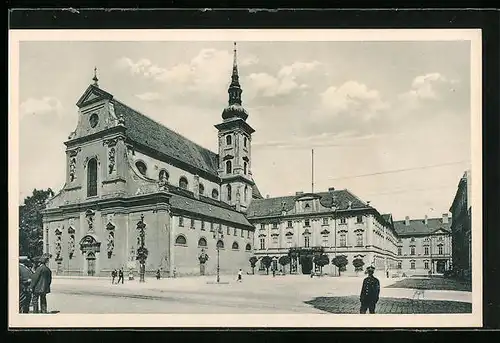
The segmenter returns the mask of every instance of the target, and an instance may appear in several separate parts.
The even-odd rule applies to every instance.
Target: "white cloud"
[[[406,101],[408,106],[417,106],[420,100],[436,100],[440,99],[441,95],[439,91],[439,87],[445,86],[458,83],[458,80],[449,80],[444,76],[439,73],[430,73],[418,76],[414,78],[411,85],[411,89],[407,92],[403,93],[399,96],[402,101]]]
[[[371,119],[377,112],[388,109],[390,107],[389,103],[382,100],[380,93],[376,90],[370,89],[364,84],[354,81],[348,81],[339,87],[332,86],[328,87],[325,91],[320,94],[321,107],[317,111],[320,115],[324,115],[328,116],[332,115],[336,115],[340,113],[346,113],[350,115],[358,115],[365,119]]]
[[[306,90],[310,88],[308,85],[297,80],[297,78],[305,74],[314,70],[322,64],[314,60],[313,62],[296,62],[290,65],[284,66],[279,70],[276,76],[271,75],[267,73],[253,73],[248,76],[250,93],[258,94],[264,97],[273,97],[291,94],[298,90]]]
[[[48,113],[53,112],[58,115],[60,115],[62,109],[62,105],[59,99],[53,97],[47,96],[39,99],[33,98],[29,98],[20,104],[20,112],[21,118],[27,115],[35,115]]]
[[[140,94],[136,94],[135,96],[140,99],[144,101],[153,101],[161,99],[162,97],[159,93],[155,92],[147,92]]]

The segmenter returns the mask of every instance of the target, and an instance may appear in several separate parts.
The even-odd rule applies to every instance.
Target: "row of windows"
[[[438,236],[437,239],[438,241],[442,241],[444,240],[443,236]],[[425,237],[424,240],[424,242],[426,242],[430,241],[430,238],[429,237]],[[410,242],[413,242],[411,243],[415,242],[415,238],[413,236],[410,240]]]
[[[233,169],[232,165],[232,161],[231,160],[227,160],[225,164],[226,174],[231,174]],[[248,171],[248,166],[247,162],[244,162],[243,164],[244,174],[247,175]]]
[[[239,231],[241,237],[244,237],[244,231],[248,232],[247,233],[247,238],[250,238],[250,231],[241,229],[233,228],[229,227],[231,226],[226,226],[226,231],[227,235],[231,235],[232,232],[234,236],[237,236]],[[212,222],[206,222],[202,220],[200,221],[201,225],[201,230],[206,230],[207,227],[210,227],[210,231],[214,233],[216,224]],[[179,217],[178,219],[178,223],[179,227],[184,227],[184,217]],[[188,218],[190,219],[190,228],[195,228],[196,219],[192,218]],[[219,232],[222,232],[222,224],[218,223],[217,226]]]
[[[232,135],[227,135],[226,138],[226,144],[227,146],[231,146],[232,144]],[[243,144],[245,148],[247,147],[248,143],[248,138],[244,136]]]
[[[364,247],[364,237],[363,233],[359,232],[356,235],[356,247]],[[339,242],[338,247],[347,247],[347,234],[341,233],[339,236]],[[260,238],[260,249],[265,251],[266,247],[266,238]],[[327,247],[329,242],[329,239],[327,235],[323,235],[322,246]],[[304,238],[304,247],[310,247],[310,237],[306,235]],[[278,236],[273,236],[272,241],[275,245],[278,243]],[[292,241],[292,237],[287,235],[287,239],[289,246]]]
[[[175,240],[175,244],[187,246],[187,240],[185,236],[183,235],[178,235]],[[204,248],[208,246],[206,238],[202,237],[198,240],[198,247],[202,247]],[[216,244],[216,248],[222,249],[224,248],[224,244],[223,240],[218,240]],[[235,250],[239,250],[239,246],[238,242],[234,241],[232,245],[232,249]],[[245,249],[247,251],[251,251],[251,246],[250,244],[246,244]]]
[[[444,254],[444,248],[442,244],[439,244],[438,246],[438,250],[437,254],[440,255]],[[410,255],[415,255],[416,253],[415,248],[416,247],[412,246],[410,248]],[[429,252],[430,250],[428,246],[424,247],[424,255],[429,255]],[[398,255],[402,255],[402,248],[400,247],[398,247]]]
[[[322,218],[322,225],[329,225],[330,221],[330,218]],[[363,215],[362,217],[361,215],[356,217],[356,223],[360,224],[363,223]],[[310,219],[305,219],[304,222],[304,226],[306,227],[310,227]],[[347,222],[346,218],[344,217],[340,219],[340,224],[346,224]],[[293,227],[293,221],[289,220],[291,221],[287,221],[287,227],[289,228]],[[278,223],[272,223],[272,228],[276,229],[277,227],[278,229]],[[261,224],[261,229],[266,229],[266,224]]]
[[[416,269],[416,262],[414,261],[410,261],[410,269]],[[430,269],[429,266],[430,266],[429,261],[424,261],[424,269]],[[398,261],[398,269],[402,269],[402,262],[400,261]]]

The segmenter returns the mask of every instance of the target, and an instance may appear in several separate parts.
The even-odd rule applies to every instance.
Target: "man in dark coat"
[[[380,283],[378,279],[373,276],[375,269],[373,266],[369,266],[367,269],[368,276],[364,279],[361,291],[360,298],[361,305],[360,310],[360,314],[366,314],[367,308],[370,314],[374,314],[376,305],[379,299],[380,287]]]
[[[20,313],[29,313],[29,309],[31,302],[32,296],[30,291],[30,287],[31,281],[33,274],[32,270],[30,268],[30,262],[28,258],[23,256],[18,259],[20,260],[19,267],[19,292],[20,294],[19,299]]]
[[[45,253],[40,259],[40,264],[37,268],[32,278],[31,284],[31,288],[33,295],[34,300],[33,303],[34,308],[33,311],[35,313],[39,313],[39,304],[41,309],[41,313],[47,313],[47,304],[46,295],[50,293],[50,288],[52,280],[52,273],[50,269],[46,265],[49,260],[49,256]]]
[[[118,272],[118,279],[117,283],[119,284],[121,280],[122,285],[124,282],[124,277],[123,268],[120,268]]]

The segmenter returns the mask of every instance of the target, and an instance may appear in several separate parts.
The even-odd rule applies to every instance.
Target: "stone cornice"
[[[114,133],[125,133],[126,129],[124,126],[119,125],[112,127],[108,128],[101,131],[96,132],[92,134],[76,138],[64,142],[68,149],[70,149],[78,145],[95,140],[98,140],[106,138],[112,138],[108,136]]]

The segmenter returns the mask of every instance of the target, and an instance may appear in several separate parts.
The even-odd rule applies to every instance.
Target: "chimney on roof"
[[[296,195],[302,195],[303,193],[303,191],[298,191],[297,190]]]
[[[407,216],[405,218],[405,225],[408,226],[410,225],[410,218],[411,217]]]
[[[444,213],[442,217],[442,221],[445,225],[446,224],[449,222],[448,213],[445,213],[445,215]]]
[[[266,199],[269,199],[270,197],[268,193],[266,196]]]
[[[367,201],[367,206],[370,206],[370,202],[372,201]]]
[[[333,187],[329,187],[328,190],[328,192],[334,192],[335,190],[335,188]]]
[[[424,220],[424,224],[427,225],[428,225],[428,217],[429,216],[425,215]]]

